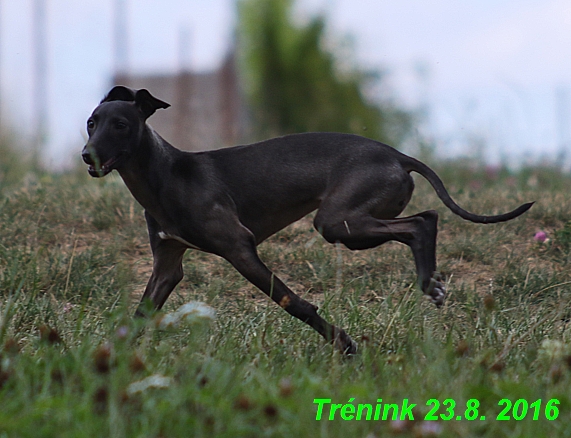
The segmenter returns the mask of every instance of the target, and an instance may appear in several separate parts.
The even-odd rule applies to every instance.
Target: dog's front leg
[[[299,297],[292,291],[272,272],[266,266],[260,259],[257,253],[253,237],[243,240],[232,249],[223,255],[243,276],[261,290],[291,315],[310,325],[329,342],[333,344],[341,353],[349,355],[356,354],[357,345],[344,330],[330,324],[318,315],[317,307]]]
[[[136,316],[144,316],[146,307],[145,301],[151,301],[153,310],[160,310],[170,294],[183,277],[182,259],[187,247],[179,242],[171,239],[166,240],[159,238],[158,225],[154,219],[146,212],[147,223],[151,247],[153,255],[153,271],[145,290],[140,304],[136,312]]]

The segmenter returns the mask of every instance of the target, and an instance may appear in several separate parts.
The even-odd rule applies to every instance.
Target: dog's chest
[[[166,233],[162,231],[158,233],[159,238],[163,240],[175,240],[190,248],[199,250],[203,249],[187,241],[181,237],[176,235]]]

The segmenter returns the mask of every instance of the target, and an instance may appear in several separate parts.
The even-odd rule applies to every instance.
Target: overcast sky
[[[425,104],[429,109],[428,123],[419,127],[422,133],[433,138],[441,155],[473,154],[477,144],[486,144],[485,156],[495,163],[504,157],[521,160],[546,156],[554,159],[565,144],[571,153],[571,0],[297,0],[297,16],[301,21],[316,12],[325,12],[332,34],[353,36],[359,62],[365,66],[385,70],[395,96],[411,108]],[[47,44],[48,148],[43,154],[52,166],[59,167],[82,148],[85,120],[109,87],[113,70],[114,0],[47,0]],[[230,45],[235,17],[235,2],[231,0],[125,0],[128,12],[128,65],[131,72],[174,72],[182,61],[197,71],[216,68]],[[11,124],[19,133],[31,135],[34,119],[32,12],[33,0],[5,0],[0,2],[0,89],[2,122]],[[180,35],[186,35],[189,47],[182,54],[179,45]]]

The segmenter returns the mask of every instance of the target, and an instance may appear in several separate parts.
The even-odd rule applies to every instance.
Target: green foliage
[[[555,241],[563,250],[568,251],[571,247],[571,221],[569,221],[560,229],[556,230],[555,235]]]
[[[536,168],[495,178],[484,170],[455,171],[449,162],[445,182],[460,205],[478,213],[502,212],[524,201],[538,200],[530,212],[510,223],[484,226],[460,220],[443,207],[430,187],[418,179],[417,190],[405,215],[435,207],[440,215],[438,267],[447,276],[449,296],[444,308],[436,309],[417,291],[414,264],[408,248],[393,243],[374,250],[354,252],[326,243],[311,226],[311,217],[288,228],[259,246],[262,259],[297,293],[319,306],[320,314],[348,331],[359,344],[359,355],[351,359],[342,358],[311,329],[288,315],[238,275],[226,262],[208,254],[190,250],[184,260],[186,276],[155,320],[136,320],[131,317],[150,273],[152,261],[142,212],[115,174],[99,180],[76,174],[46,175],[14,185],[0,195],[0,437],[109,437],[348,436],[462,436],[507,437],[569,436],[571,432],[571,333],[568,321],[571,298],[571,259],[562,242],[571,213],[567,176]],[[316,398],[330,398],[334,404],[400,402],[406,398],[415,404],[415,422],[350,420],[316,421]],[[204,301],[218,312],[215,323],[158,330],[158,319],[190,300]],[[465,415],[469,399],[479,400],[478,419],[424,421],[430,399],[456,401],[455,413]],[[542,401],[539,419],[533,421],[531,408],[523,420],[497,421],[500,399]],[[167,377],[164,384],[134,392],[133,386],[154,377]],[[545,416],[547,402],[558,398],[558,418],[549,421]],[[544,230],[550,239],[542,244],[532,238],[537,229]],[[447,415],[443,404],[436,414]]]
[[[381,73],[356,69],[351,49],[348,45],[332,47],[331,39],[327,38],[325,17],[320,16],[314,17],[305,25],[295,24],[292,16],[293,0],[240,0],[239,5],[239,46],[242,57],[242,67],[253,112],[255,129],[260,137],[273,136],[286,133],[317,131],[333,131],[359,134],[397,145],[411,129],[412,115],[400,109],[389,101],[382,104],[373,101],[368,94],[381,80]]]
[[[32,170],[32,161],[26,152],[18,149],[19,147],[17,142],[9,135],[5,133],[0,133],[0,191],[14,183],[20,181],[28,171]]]

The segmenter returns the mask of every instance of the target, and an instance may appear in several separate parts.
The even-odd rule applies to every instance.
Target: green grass
[[[538,201],[529,213],[507,224],[484,226],[467,223],[448,212],[425,181],[417,177],[417,190],[405,215],[434,207],[441,214],[438,255],[439,268],[448,279],[448,301],[438,310],[417,291],[414,265],[409,248],[391,243],[375,250],[356,252],[326,244],[306,220],[286,229],[259,247],[262,258],[295,292],[319,306],[322,316],[342,327],[360,344],[358,357],[343,359],[310,328],[286,314],[235,272],[227,263],[210,255],[189,251],[185,257],[185,278],[166,303],[165,314],[192,300],[205,302],[217,311],[216,321],[160,331],[156,321],[134,321],[131,316],[149,276],[152,262],[142,211],[115,174],[97,181],[79,173],[33,177],[0,183],[0,437],[36,437],[319,436],[323,437],[440,436],[571,436],[571,309],[571,204],[568,189],[571,179],[549,168],[525,169],[515,175],[504,170],[492,172],[451,164],[439,170],[457,203],[472,211],[489,214],[504,211],[531,199]],[[340,410],[330,422],[328,405],[320,422],[316,420],[317,398],[345,405],[410,402],[418,405],[412,410],[416,421],[368,420],[342,420]],[[542,402],[535,421],[532,407],[523,420],[497,421],[500,400]],[[133,393],[132,384],[157,374],[169,378],[168,385]],[[449,398],[456,403],[452,420],[423,421],[436,401],[441,403],[436,415],[448,416]],[[465,410],[469,399],[480,401],[476,420],[456,420],[456,415],[475,414]],[[547,420],[545,406],[550,399],[559,399],[557,419]],[[537,230],[546,230],[549,240],[541,245],[532,238]]]

